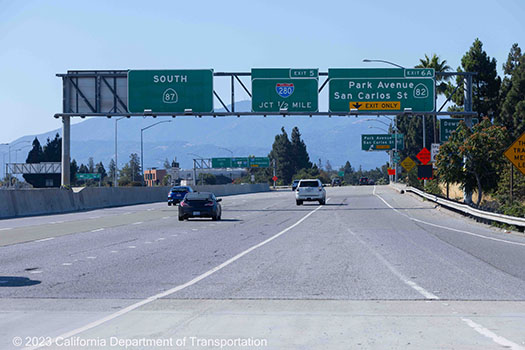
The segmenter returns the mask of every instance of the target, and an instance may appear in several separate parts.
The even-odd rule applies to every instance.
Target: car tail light
[[[189,206],[190,205],[185,202],[185,201],[181,201],[183,202],[180,202],[180,206],[183,207]]]
[[[212,201],[208,201],[210,202],[207,202],[203,205],[206,206],[213,206],[214,204],[214,202]]]

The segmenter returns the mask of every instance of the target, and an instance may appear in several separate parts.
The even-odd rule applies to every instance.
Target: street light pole
[[[117,142],[117,130],[118,126],[117,122],[126,117],[122,117],[115,119],[115,164],[114,183],[114,187],[118,187],[118,161]]]
[[[144,185],[144,170],[143,151],[143,132],[148,129],[156,125],[163,123],[167,123],[171,122],[171,120],[167,120],[165,121],[161,121],[150,125],[146,127],[141,129],[141,160],[142,182],[141,180],[143,187]]]

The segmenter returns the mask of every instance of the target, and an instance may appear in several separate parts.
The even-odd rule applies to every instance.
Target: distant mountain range
[[[329,118],[325,116],[310,117],[296,116],[269,116],[265,118],[258,116],[245,117],[213,117],[142,118],[121,119],[118,123],[118,162],[120,167],[128,161],[131,153],[140,154],[140,129],[159,121],[168,120],[172,122],[158,125],[144,131],[144,167],[162,167],[164,159],[172,160],[175,156],[183,168],[191,168],[196,155],[206,158],[232,156],[228,149],[237,157],[250,155],[265,156],[270,152],[275,136],[284,127],[290,137],[293,126],[298,127],[306,144],[312,162],[318,164],[320,158],[323,168],[328,160],[334,169],[344,165],[347,160],[356,168],[370,169],[383,165],[388,159],[386,152],[366,152],[361,150],[361,134],[375,134],[383,132],[376,130],[369,130],[369,126],[378,127],[377,123],[367,122],[365,117],[335,117]],[[79,163],[86,163],[89,157],[93,157],[95,162],[102,161],[106,167],[114,155],[115,119],[99,118],[89,118],[71,126],[71,156]],[[43,144],[57,133],[61,134],[61,128],[38,135],[28,135],[13,141],[38,139]],[[235,111],[251,111],[251,101],[240,101],[235,104]],[[25,162],[25,154],[18,153],[18,162]]]

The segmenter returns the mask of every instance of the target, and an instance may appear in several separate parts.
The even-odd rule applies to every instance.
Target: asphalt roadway
[[[0,220],[0,349],[408,349],[525,349],[525,236],[490,227],[442,209],[411,194],[401,194],[387,186],[327,188],[328,203],[323,206],[313,203],[297,207],[291,190],[223,197],[223,220],[216,222],[201,218],[179,223],[176,209],[161,203],[105,209],[79,213]]]

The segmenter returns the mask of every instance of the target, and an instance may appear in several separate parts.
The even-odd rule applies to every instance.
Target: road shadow
[[[20,287],[36,285],[41,283],[41,281],[36,280],[32,280],[26,277],[10,276],[0,276],[0,288],[3,287]]]
[[[212,220],[207,218],[190,218],[186,221],[195,222],[213,222],[217,223],[224,222],[239,222],[244,220],[237,219],[225,218],[221,218],[221,220],[215,221]]]

